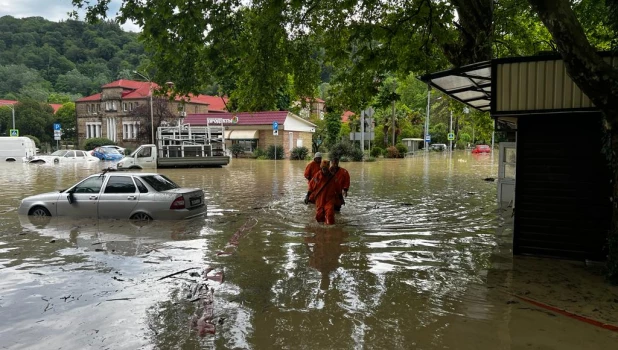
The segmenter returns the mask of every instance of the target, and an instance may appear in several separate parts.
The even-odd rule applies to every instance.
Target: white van
[[[22,161],[27,160],[33,158],[36,154],[36,146],[33,140],[27,137],[0,137],[0,161]]]

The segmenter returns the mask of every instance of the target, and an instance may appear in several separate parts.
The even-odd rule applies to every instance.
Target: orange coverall
[[[346,195],[350,185],[350,177],[349,173],[346,169],[338,167],[337,169],[332,169],[335,177],[332,181],[337,182],[340,189],[337,196],[335,206],[335,211],[339,211],[344,202],[343,196]]]
[[[304,176],[307,180],[309,182],[318,174],[321,172],[320,163],[321,162],[311,161],[306,167],[304,172]]]
[[[316,220],[320,223],[324,222],[327,225],[331,225],[335,224],[335,205],[339,194],[342,190],[338,184],[329,172],[325,175],[321,170],[309,183],[310,201],[315,203],[316,207]]]

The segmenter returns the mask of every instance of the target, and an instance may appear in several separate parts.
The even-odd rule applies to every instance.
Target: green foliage
[[[396,147],[392,146],[390,146],[386,149],[385,156],[387,158],[400,158],[401,156],[399,151]]]
[[[10,16],[2,16],[0,20],[0,82],[0,98],[8,98],[9,94],[18,95],[19,99],[29,98],[40,102],[59,103],[70,102],[65,98],[58,98],[63,95],[70,96],[70,100],[94,93],[102,85],[118,78],[122,70],[131,71],[136,69],[147,60],[143,45],[138,40],[138,34],[124,32],[117,23],[109,21],[92,24],[71,20],[56,22],[52,22],[39,17],[18,19]]]
[[[398,151],[401,157],[405,156],[405,155],[408,151],[407,147],[402,143],[397,143],[395,146],[395,147]]]
[[[41,144],[40,140],[36,137],[31,135],[24,135],[24,136],[29,138],[34,141],[36,147],[39,148],[40,148]]]
[[[324,118],[326,125],[326,136],[325,145],[328,149],[330,147],[339,141],[339,136],[341,128],[341,113],[331,112],[326,114]]]
[[[266,155],[268,159],[283,159],[284,157],[284,151],[283,146],[279,145],[275,146],[276,145],[270,145],[267,150]]]
[[[235,158],[238,158],[239,155],[243,153],[244,153],[244,149],[242,145],[238,143],[234,143],[229,149]]]
[[[367,162],[375,162],[377,160],[376,157],[370,156],[371,157],[366,157],[364,161]]]
[[[331,147],[329,151],[329,155],[330,159],[338,158],[342,161],[346,161],[350,160],[355,161],[362,161],[364,156],[362,151],[349,142],[343,142],[335,144]]]
[[[62,139],[67,140],[77,141],[76,126],[76,118],[75,103],[71,102],[67,102],[62,105],[57,111],[55,115],[56,121],[60,123],[63,132]]]
[[[291,152],[290,159],[303,160],[305,160],[309,154],[309,150],[305,147],[296,147],[291,150]]]
[[[266,159],[266,153],[263,149],[259,148],[256,148],[253,152],[252,157],[257,159],[262,158]]]
[[[90,138],[85,141],[84,146],[83,146],[85,150],[91,150],[97,147],[99,147],[105,145],[116,145],[113,141],[106,138]]]
[[[379,147],[373,147],[371,150],[370,155],[373,157],[379,157],[384,154],[384,149],[383,149]]]

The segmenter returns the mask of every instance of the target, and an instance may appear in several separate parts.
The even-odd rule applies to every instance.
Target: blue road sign
[[[428,133],[426,136],[425,134],[425,140],[426,142],[430,142],[431,141],[431,137]]]
[[[278,122],[274,121],[273,124],[273,130],[278,130]]]
[[[55,123],[53,124],[54,130],[61,130],[61,124],[59,123]]]

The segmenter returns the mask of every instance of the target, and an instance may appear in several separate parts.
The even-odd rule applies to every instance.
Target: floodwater
[[[21,197],[61,189],[110,164],[48,166],[28,164],[0,164],[0,349],[491,349],[618,349],[618,333],[534,304],[530,300],[605,323],[618,325],[618,289],[605,285],[600,271],[581,262],[511,257],[512,223],[510,208],[499,208],[496,203],[496,183],[484,179],[497,176],[497,157],[456,152],[451,156],[443,152],[403,159],[341,164],[352,176],[349,196],[335,225],[327,228],[314,222],[314,207],[302,204],[307,185],[302,175],[306,162],[234,159],[229,166],[213,169],[158,169],[181,185],[204,188],[209,211],[205,217],[181,222],[155,222],[141,227],[124,220],[103,221],[54,218],[47,222],[34,222],[15,213]]]

